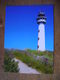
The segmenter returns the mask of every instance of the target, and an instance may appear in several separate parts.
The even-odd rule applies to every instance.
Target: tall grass
[[[24,63],[26,63],[28,66],[31,66],[32,68],[34,68],[40,72],[42,72],[42,73],[53,73],[53,66],[50,65],[47,65],[48,64],[42,63],[38,60],[38,61],[34,59],[32,56],[29,56],[27,54],[22,54],[22,53],[16,51],[13,52],[14,55],[18,59],[24,62]],[[43,53],[43,52],[37,53],[37,51],[34,50],[26,50],[29,51],[31,54],[39,55],[40,57],[41,55],[45,55],[46,57],[49,57],[50,59],[52,59],[52,55],[49,53],[48,55],[46,52]],[[45,54],[46,53],[46,54]],[[49,56],[50,56],[50,57]]]

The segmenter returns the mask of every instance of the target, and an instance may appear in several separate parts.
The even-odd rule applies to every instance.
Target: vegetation
[[[44,63],[40,62],[42,61],[36,60],[32,57],[34,56],[29,56],[26,54],[22,54],[22,53],[18,51],[14,51],[13,53],[16,58],[22,61],[27,64],[27,65],[32,67],[33,68],[34,68],[39,71],[43,73],[53,73],[53,65],[49,64],[46,64],[46,62],[42,62]],[[37,55],[42,56],[43,55],[48,58],[49,58],[49,62],[53,62],[53,53],[51,52],[46,52],[48,51],[43,52],[39,52],[39,54],[37,51],[33,50],[28,50],[27,51],[31,53],[29,54],[33,54],[37,56]]]
[[[13,60],[9,55],[8,53],[5,53],[4,60],[4,71],[7,72],[19,72],[18,65],[18,63]]]
[[[42,51],[39,52],[35,50],[32,50],[28,49],[26,50],[32,54],[36,55],[37,56],[44,56],[44,57],[49,59],[50,62],[53,62],[53,52],[52,51],[48,51],[40,52]]]
[[[44,56],[49,58],[52,59],[53,59],[53,52],[49,51],[40,52],[42,51],[38,52],[37,50],[32,50],[28,49],[26,50],[32,54],[35,54],[37,57],[37,55],[41,56],[44,55]]]
[[[28,49],[26,51],[24,51],[23,52],[21,50],[8,50],[8,49],[7,50],[5,49],[5,58],[4,58],[4,71],[6,71],[6,72],[9,71],[9,72],[19,72],[19,69],[18,69],[18,63],[14,61],[13,59],[15,57],[28,65],[27,65],[31,67],[34,68],[40,72],[42,73],[50,74],[50,73],[53,73],[53,52],[50,52],[50,51],[39,52],[35,50],[30,50],[30,49]],[[44,56],[44,57],[42,57],[44,59],[44,58],[47,59],[47,61],[46,60],[43,60],[43,63],[42,60],[39,60],[40,59],[36,60],[33,55],[35,55],[37,57],[37,56],[40,56],[41,57],[41,56]],[[52,65],[51,65],[52,62]],[[49,61],[47,62],[47,61]]]

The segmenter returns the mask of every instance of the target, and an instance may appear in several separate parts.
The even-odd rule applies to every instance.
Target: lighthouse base
[[[43,52],[46,50],[42,50],[38,49],[39,53],[40,51]]]

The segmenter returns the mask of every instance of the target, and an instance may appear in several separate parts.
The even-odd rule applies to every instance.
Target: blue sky
[[[45,46],[46,50],[53,51],[54,49],[54,26],[53,17],[54,19],[53,14],[53,5],[33,5],[29,6],[25,5],[27,6],[6,6],[6,10],[5,23],[5,38],[4,42],[5,40],[4,47],[6,48],[10,48],[21,49],[25,49],[29,48],[30,49],[37,50],[38,36],[38,25],[36,19],[39,12],[42,11],[44,12],[47,18],[47,20],[45,26]]]

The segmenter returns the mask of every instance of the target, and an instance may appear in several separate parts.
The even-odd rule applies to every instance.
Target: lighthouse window
[[[39,41],[39,36],[38,39]]]
[[[40,30],[37,31],[40,32]]]
[[[37,47],[39,48],[39,44]]]

